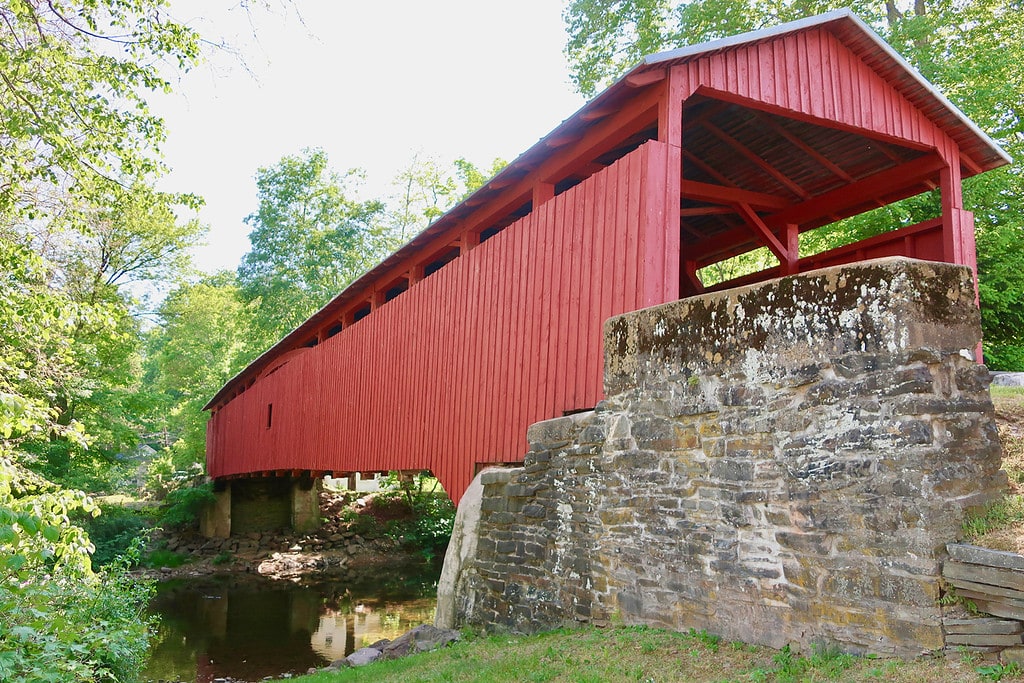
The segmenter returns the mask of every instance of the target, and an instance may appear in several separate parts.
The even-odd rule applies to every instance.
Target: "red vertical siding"
[[[526,449],[525,430],[530,424],[576,409],[592,407],[601,396],[602,326],[606,317],[676,296],[677,275],[667,278],[665,249],[678,241],[672,213],[660,209],[671,192],[670,170],[679,163],[678,151],[653,140],[572,189],[558,196],[333,337],[292,359],[216,412],[209,425],[209,472],[214,477],[261,471],[300,469],[342,471],[424,468],[432,470],[456,502],[470,482],[476,463],[521,461]],[[266,429],[266,405],[274,404],[272,428]]]
[[[948,143],[948,137],[884,79],[825,29],[786,35],[770,41],[740,46],[730,51],[708,54],[688,64],[685,74],[687,91],[705,87],[825,121],[931,147],[940,147]]]

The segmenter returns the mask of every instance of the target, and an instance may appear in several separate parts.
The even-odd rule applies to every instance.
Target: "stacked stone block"
[[[477,556],[462,577],[460,620],[530,632],[572,622],[617,620],[683,629],[698,628],[729,638],[775,646],[833,642],[850,651],[908,655],[944,647],[938,581],[947,542],[957,539],[964,511],[996,499],[1005,483],[985,368],[972,360],[981,333],[970,272],[952,265],[890,259],[795,276],[747,288],[700,296],[612,318],[605,326],[605,399],[593,412],[544,422],[531,427],[525,466],[484,483]]]
[[[599,422],[590,412],[534,424],[527,433],[531,448],[524,468],[485,471],[480,478],[484,488],[480,512],[480,528],[487,531],[479,536],[476,559],[463,575],[460,593],[474,595],[473,620],[517,630],[543,630],[574,621],[590,621],[594,588],[590,579],[596,575],[590,562],[597,530],[594,503],[602,478],[596,467],[605,436]]]

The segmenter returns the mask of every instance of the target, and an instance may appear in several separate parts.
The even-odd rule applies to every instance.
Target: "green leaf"
[[[34,535],[40,531],[40,519],[31,513],[24,513],[18,516],[18,524],[29,534]]]
[[[27,560],[23,555],[14,555],[6,559],[5,564],[7,568],[15,572],[20,570],[25,564]]]

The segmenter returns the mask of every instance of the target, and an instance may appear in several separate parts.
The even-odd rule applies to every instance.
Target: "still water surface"
[[[436,603],[435,586],[439,568],[411,577],[409,568],[376,568],[363,573],[306,580],[300,583],[239,574],[173,580],[160,584],[149,610],[161,618],[150,661],[142,680],[208,683],[223,676],[245,681],[258,681],[267,676],[277,677],[286,672],[305,673],[309,668],[323,666],[381,638],[392,639],[418,625],[432,622]]]

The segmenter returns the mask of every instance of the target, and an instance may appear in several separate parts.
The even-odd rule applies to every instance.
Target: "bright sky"
[[[255,171],[305,147],[324,147],[335,169],[364,168],[368,174],[364,198],[389,194],[391,179],[417,154],[448,162],[460,156],[486,168],[495,156],[512,160],[584,104],[571,87],[562,50],[565,40],[559,0],[431,0],[294,0],[302,21],[290,6],[279,5],[270,12],[220,9],[208,0],[172,0],[173,14],[211,38],[222,38],[242,51],[251,76],[237,59],[221,53],[177,82],[173,96],[154,98],[153,109],[166,120],[169,136],[162,149],[173,172],[164,185],[166,190],[195,192],[207,200],[199,218],[210,227],[209,246],[197,253],[197,264],[205,270],[234,269],[249,246],[244,217],[257,209]]]

